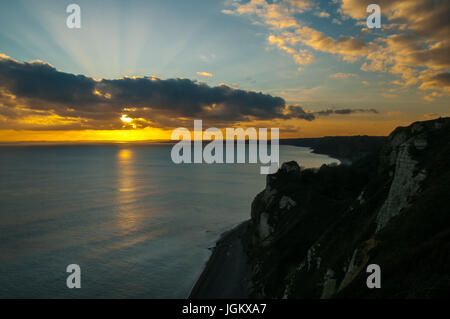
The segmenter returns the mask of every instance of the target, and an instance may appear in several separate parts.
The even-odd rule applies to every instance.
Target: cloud
[[[275,29],[284,29],[299,26],[293,15],[312,9],[312,3],[308,0],[288,0],[268,3],[266,0],[250,0],[249,2],[243,3],[238,0],[232,0],[231,5],[232,9],[226,9],[222,11],[226,14],[250,15],[256,19],[255,21],[264,23]]]
[[[240,121],[283,119],[302,119],[311,121],[321,114],[305,110],[299,106],[288,106],[283,98],[257,92],[238,89],[222,84],[214,87],[188,79],[161,79],[154,77],[128,77],[117,79],[104,79],[98,80],[82,75],[75,75],[57,70],[48,63],[38,62],[20,62],[3,57],[0,61],[0,128],[55,129],[117,129],[129,127],[130,123],[122,121],[123,115],[133,119],[132,126],[138,128],[151,126],[173,128],[196,119],[202,119],[209,125],[223,126]],[[354,110],[348,113],[335,111],[334,114],[347,114],[362,110]]]
[[[355,77],[358,75],[351,73],[334,73],[336,74],[332,74],[328,77],[332,78],[337,79],[346,79],[350,77]]]
[[[290,106],[286,107],[286,118],[298,118],[303,119],[309,121],[315,120],[318,116],[341,115],[348,115],[358,113],[364,113],[379,114],[378,110],[371,108],[372,109],[352,108],[328,108],[324,110],[316,111],[311,111],[305,110],[300,106],[296,105],[294,106]]]
[[[450,88],[450,73],[448,72],[444,72],[442,73],[432,74],[428,75],[430,76],[424,75],[423,82],[420,88],[427,89],[446,88]]]
[[[315,15],[322,18],[329,18],[330,16],[330,14],[324,11],[320,11],[322,12],[317,12],[313,15]]]
[[[354,62],[360,58],[365,56],[369,50],[367,43],[364,40],[356,38],[352,36],[339,36],[337,39],[327,36],[323,33],[307,26],[303,26],[295,30],[295,33],[284,33],[285,38],[292,43],[301,43],[310,47],[315,50],[341,56],[344,61]]]
[[[269,3],[265,0],[255,0],[245,3],[236,0],[232,2],[233,13],[239,15],[246,15],[268,26],[274,32],[278,34],[271,34],[268,39],[269,43],[277,46],[281,49],[291,54],[295,62],[300,65],[299,61],[304,64],[310,63],[315,58],[308,50],[308,58],[299,58],[299,55],[294,53],[304,49],[294,49],[293,45],[303,44],[315,50],[335,54],[341,55],[343,60],[353,62],[366,54],[368,49],[366,44],[363,40],[352,37],[341,36],[336,39],[327,36],[323,33],[308,26],[301,25],[296,18],[297,14],[310,10],[316,6],[309,1],[300,1],[292,0]],[[318,15],[325,18],[329,13],[319,11]]]
[[[424,117],[428,120],[436,119],[442,117],[448,117],[448,113],[438,114],[440,113],[432,113],[434,112],[430,113],[424,114]]]
[[[440,77],[448,73],[450,66],[450,41],[439,41],[432,44],[427,43],[421,38],[405,34],[395,34],[383,39],[378,39],[378,50],[369,52],[366,58],[367,62],[363,63],[361,67],[362,71],[383,72],[387,72],[397,75],[401,78],[393,83],[405,87],[417,85],[419,89],[424,90],[434,89],[447,94],[450,93],[450,86],[448,82],[439,80]]]
[[[205,77],[212,77],[213,75],[211,73],[205,72],[196,72],[197,74]]]
[[[381,6],[381,12],[390,24],[384,28],[388,31],[395,31],[401,33],[389,34],[385,37],[381,37],[376,40],[378,49],[368,53],[367,62],[362,65],[361,69],[365,71],[386,72],[400,76],[401,80],[394,82],[405,87],[417,84],[420,90],[436,90],[437,94],[450,94],[448,82],[438,80],[439,76],[448,73],[450,66],[450,19],[450,2],[446,0],[425,1],[421,0],[381,0],[376,3]],[[367,14],[364,9],[373,1],[367,0],[342,0],[341,10],[342,14],[364,23]]]
[[[0,106],[5,114],[5,107],[21,115],[24,110],[45,112],[50,115],[79,119],[80,128],[108,129],[113,128],[121,128],[123,124],[120,120],[123,110],[127,108],[130,117],[138,119],[134,122],[139,126],[146,126],[150,123],[165,126],[176,125],[177,117],[198,117],[220,122],[228,122],[256,118],[265,119],[280,116],[286,102],[281,98],[261,93],[236,89],[223,85],[213,87],[187,79],[162,79],[151,77],[124,78],[112,80],[98,80],[82,75],[75,75],[59,71],[50,65],[42,62],[23,63],[10,59],[2,58],[0,64]]]
[[[450,23],[448,18],[450,15],[450,2],[446,0],[435,0],[431,1],[415,0],[379,0],[376,2],[381,8],[381,13],[390,21],[403,22],[407,24],[407,28],[417,34],[424,36],[428,39],[439,40],[447,40],[450,32]],[[366,7],[374,1],[370,0],[342,0],[341,9],[342,13],[354,19],[364,20],[367,18]]]
[[[278,48],[285,52],[286,52],[292,56],[296,64],[299,65],[298,69],[300,72],[303,68],[301,66],[306,65],[314,61],[314,57],[310,51],[303,49],[298,50],[291,47],[286,44],[287,41],[281,36],[270,35],[268,38],[268,42],[271,44],[275,44]]]
[[[291,55],[295,63],[302,66],[314,61],[314,51],[332,54],[347,62],[354,63],[361,60],[361,70],[368,72],[386,72],[399,77],[394,83],[403,87],[416,86],[427,94],[432,90],[438,94],[450,95],[448,83],[440,81],[440,88],[436,77],[450,72],[450,18],[450,0],[381,0],[376,3],[381,6],[382,20],[382,33],[365,27],[367,16],[366,8],[373,0],[349,0],[333,1],[339,5],[340,20],[333,18],[330,23],[341,24],[341,20],[355,19],[355,26],[364,26],[362,35],[372,34],[371,41],[348,35],[333,37],[304,24],[299,16],[310,10],[317,10],[312,14],[326,16],[326,12],[322,15],[315,3],[307,1],[300,1],[297,10],[295,6],[296,0],[280,1],[252,0],[248,2],[233,0],[228,14],[245,15],[266,25],[270,31],[268,42]],[[307,47],[312,50],[302,51]],[[306,53],[303,57],[299,52]]]
[[[450,95],[450,72],[437,72],[426,70],[421,72],[418,79],[421,83],[419,89],[425,90],[429,92],[428,96],[423,97],[427,100],[431,101],[438,97],[446,95]]]
[[[286,113],[285,117],[286,119],[293,118],[303,119],[309,121],[316,119],[316,117],[313,112],[307,111],[304,110],[301,106],[295,105],[296,106],[291,105],[286,107]]]
[[[379,112],[375,109],[352,109],[348,108],[338,109],[334,109],[328,108],[328,109],[321,111],[316,112],[315,114],[322,116],[327,116],[332,114],[343,115],[347,115],[357,113],[367,113],[378,114]]]

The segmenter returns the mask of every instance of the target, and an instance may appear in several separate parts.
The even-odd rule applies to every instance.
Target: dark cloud
[[[121,128],[125,124],[120,121],[121,114],[125,113],[134,119],[133,124],[137,127],[153,126],[168,127],[175,127],[186,121],[196,118],[204,120],[212,125],[224,125],[238,121],[285,119],[297,118],[312,121],[319,115],[328,115],[330,110],[313,113],[305,110],[299,106],[287,106],[284,99],[263,93],[237,89],[224,85],[211,87],[203,83],[187,79],[161,79],[152,77],[126,78],[111,80],[98,80],[82,75],[75,75],[59,71],[47,63],[39,62],[22,63],[8,58],[0,58],[0,115],[7,119],[15,119],[25,116],[53,115],[70,120],[67,125],[73,128],[78,124],[79,128],[108,129]],[[336,114],[348,114],[356,112],[367,112],[367,110],[332,110]],[[60,128],[61,123],[53,126]]]
[[[287,109],[287,113],[285,117],[288,118],[294,118],[303,119],[309,121],[311,121],[315,119],[316,117],[313,112],[305,111],[302,107],[298,106],[289,106],[285,109]]]
[[[329,109],[321,111],[314,113],[320,116],[327,116],[332,114],[345,115],[356,113],[371,113],[376,114],[380,113],[376,110],[374,109],[356,109],[345,108],[341,109]]]
[[[441,73],[432,77],[432,80],[436,81],[443,86],[448,87],[446,86],[450,86],[450,73]]]
[[[230,121],[241,120],[251,116],[260,119],[266,119],[277,117],[285,106],[285,102],[282,98],[260,93],[232,88],[224,85],[213,87],[187,79],[169,79],[165,80],[152,78],[140,78],[136,79],[127,78],[115,80],[102,80],[98,86],[112,93],[112,100],[116,103],[141,108],[147,107],[155,110],[166,111],[181,116],[196,116],[201,115],[212,118],[216,118]]]
[[[48,103],[71,105],[78,105],[82,106],[87,104],[100,102],[99,98],[94,95],[95,81],[92,79],[82,75],[75,75],[57,71],[55,68],[48,64],[40,62],[20,63],[11,59],[0,59],[0,85],[11,93],[22,98],[27,98]]]

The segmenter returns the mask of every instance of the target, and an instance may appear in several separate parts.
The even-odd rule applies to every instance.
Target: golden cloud
[[[450,1],[446,0],[425,1],[421,0],[380,0],[376,3],[381,6],[381,12],[383,16],[382,35],[367,44],[364,40],[351,36],[342,36],[334,38],[310,27],[300,24],[294,14],[317,8],[308,1],[298,1],[292,0],[269,3],[265,0],[252,0],[245,4],[236,0],[231,3],[234,9],[227,12],[241,15],[245,14],[258,19],[272,30],[268,40],[269,44],[275,45],[281,50],[291,55],[295,63],[299,65],[306,65],[314,60],[313,53],[298,46],[307,46],[311,49],[336,55],[343,60],[352,63],[362,59],[361,70],[369,72],[387,72],[400,77],[391,83],[405,87],[416,85],[421,90],[434,90],[436,96],[449,94],[449,84],[444,79],[448,78],[450,66],[450,19]],[[365,26],[367,15],[366,8],[373,0],[341,0],[339,11],[343,20],[352,19],[358,20],[354,24],[364,26],[363,31],[370,32]],[[326,17],[327,13],[315,12],[316,15]],[[341,23],[333,18],[332,23]]]
[[[213,75],[211,73],[205,72],[196,72],[197,74],[205,77],[212,77]]]

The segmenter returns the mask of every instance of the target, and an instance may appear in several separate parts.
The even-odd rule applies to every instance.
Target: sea
[[[265,186],[266,176],[260,174],[260,164],[174,164],[171,159],[172,145],[162,143],[142,144],[117,143],[113,144],[72,144],[0,145],[0,298],[186,298],[202,271],[211,253],[211,249],[222,233],[249,219],[252,200]],[[315,154],[308,148],[280,145],[280,162],[295,160],[303,167],[312,168],[340,162],[325,155]],[[71,273],[67,272],[67,267],[73,264],[79,265],[81,288],[69,289],[66,282]]]

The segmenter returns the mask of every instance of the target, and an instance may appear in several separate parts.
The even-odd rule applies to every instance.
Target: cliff
[[[449,201],[450,183],[450,118],[442,118],[433,121],[417,122],[407,127],[399,127],[391,133],[379,151],[365,154],[349,166],[323,166],[317,170],[301,169],[296,162],[284,163],[277,173],[267,176],[266,188],[252,202],[251,220],[243,240],[245,249],[249,258],[252,274],[249,286],[251,297],[262,298],[426,298],[450,296],[450,205]],[[368,289],[366,268],[370,263],[381,266],[381,289]]]

